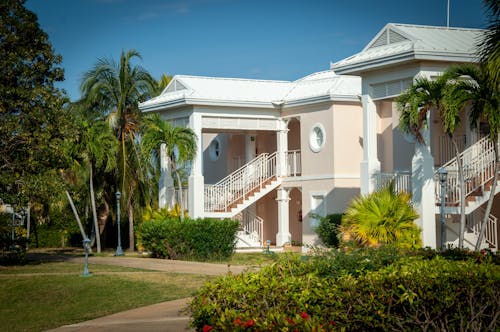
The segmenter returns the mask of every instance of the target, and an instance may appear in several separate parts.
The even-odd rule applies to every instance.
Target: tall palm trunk
[[[76,208],[70,195],[68,191],[66,190],[65,192],[71,207],[78,225],[83,239],[86,239],[87,237],[78,214]]]
[[[182,185],[180,176],[176,166],[176,164],[174,161],[175,156],[171,156],[170,158],[171,162],[172,170],[176,175],[178,183],[178,193],[180,209],[180,219],[183,220],[184,218],[184,206],[182,189]]]
[[[465,228],[466,219],[465,216],[465,193],[464,172],[462,162],[460,158],[460,152],[455,137],[452,135],[451,137],[452,143],[455,149],[458,172],[458,177],[460,189],[460,221],[459,240],[458,247],[463,248]]]
[[[89,183],[91,199],[92,209],[93,219],[95,230],[95,234],[97,250],[97,254],[101,252],[101,248],[100,233],[99,224],[97,218],[94,190],[93,183],[93,168],[92,163],[93,162],[89,163],[89,170],[90,174],[89,179]]]
[[[134,220],[132,202],[132,190],[131,190],[128,196],[127,201],[127,209],[129,225],[129,249],[132,251],[136,250],[135,249],[134,228]]]
[[[492,187],[490,189],[490,195],[485,212],[484,218],[481,225],[479,235],[475,247],[476,252],[480,249],[481,245],[489,218],[494,199],[497,185],[499,168],[499,164],[500,160],[499,161],[498,140],[498,136],[493,144],[494,148],[495,161],[494,166],[494,175]]]

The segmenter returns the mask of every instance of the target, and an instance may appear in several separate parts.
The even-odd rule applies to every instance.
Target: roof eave
[[[466,53],[440,52],[429,51],[411,51],[403,53],[397,54],[385,57],[378,58],[367,61],[360,62],[349,64],[343,66],[341,65],[337,67],[333,64],[332,69],[339,74],[345,74],[358,75],[364,72],[389,66],[396,64],[408,62],[414,60],[424,60],[448,62],[477,62],[478,60],[477,56]]]
[[[214,99],[208,99],[183,97],[178,99],[159,102],[149,105],[143,105],[147,103],[147,102],[139,104],[139,109],[143,112],[149,112],[175,108],[182,106],[189,105],[216,106],[233,107],[247,107],[260,108],[273,109],[276,107],[270,102],[248,101],[237,101]]]
[[[185,98],[180,98],[178,99],[171,100],[160,102],[155,103],[148,105],[143,105],[147,103],[147,102],[139,104],[139,109],[143,112],[150,112],[162,110],[171,108],[175,108],[181,106],[187,105],[186,100]]]
[[[284,108],[293,107],[304,106],[326,102],[358,102],[360,101],[357,95],[351,95],[331,94],[322,95],[311,97],[285,101]]]

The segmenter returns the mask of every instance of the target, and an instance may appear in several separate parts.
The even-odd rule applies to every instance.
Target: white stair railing
[[[495,159],[493,143],[486,137],[480,140],[466,149],[459,155],[464,169],[465,197],[477,191],[484,190],[484,185],[494,178],[494,165]],[[460,188],[459,184],[457,160],[454,158],[442,166],[448,173],[446,184],[446,191],[445,195],[446,199],[445,205],[457,206],[460,202]],[[439,184],[439,175],[436,170],[435,176],[436,186],[435,185],[436,202],[441,204],[441,187]]]
[[[490,214],[486,227],[484,235],[484,241],[489,245],[498,250],[497,216]],[[475,210],[472,214],[467,215],[466,220],[466,228],[471,231],[477,236],[479,236],[481,225],[484,218],[485,210],[482,208]]]
[[[234,218],[240,221],[241,229],[247,234],[255,241],[260,243],[261,247],[263,244],[263,219],[255,214],[250,212],[248,209],[238,213]]]
[[[213,185],[205,185],[205,211],[210,212],[228,212],[229,207],[235,203],[242,202],[247,198],[249,194],[259,188],[262,188],[265,182],[276,176],[277,164],[277,154],[275,152],[271,154],[265,153],[261,154],[223,179]]]

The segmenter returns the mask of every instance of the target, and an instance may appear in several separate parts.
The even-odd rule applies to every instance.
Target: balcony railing
[[[379,173],[377,179],[377,189],[381,189],[383,187],[387,185],[391,182],[394,182],[394,188],[397,193],[404,192],[410,194],[412,193],[411,182],[411,171],[397,171],[392,173]]]

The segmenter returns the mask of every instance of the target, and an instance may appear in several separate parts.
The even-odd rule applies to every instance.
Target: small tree
[[[173,126],[170,122],[162,120],[158,114],[154,115],[146,119],[143,137],[141,142],[143,151],[146,156],[154,157],[158,162],[160,159],[160,148],[163,143],[170,163],[171,163],[172,171],[176,176],[177,180],[181,210],[184,211],[184,207],[182,195],[182,184],[179,171],[178,164],[184,162],[193,160],[196,154],[197,138],[195,134],[190,128]],[[180,213],[181,219],[183,219],[183,213]]]
[[[406,193],[396,193],[394,189],[394,184],[392,183],[373,193],[366,196],[360,196],[354,199],[346,211],[342,219],[341,228],[341,232],[344,238],[348,238],[361,246],[375,247],[385,244],[392,244],[397,246],[406,248],[417,247],[421,246],[420,231],[414,222],[419,217],[410,202],[410,196]]]

